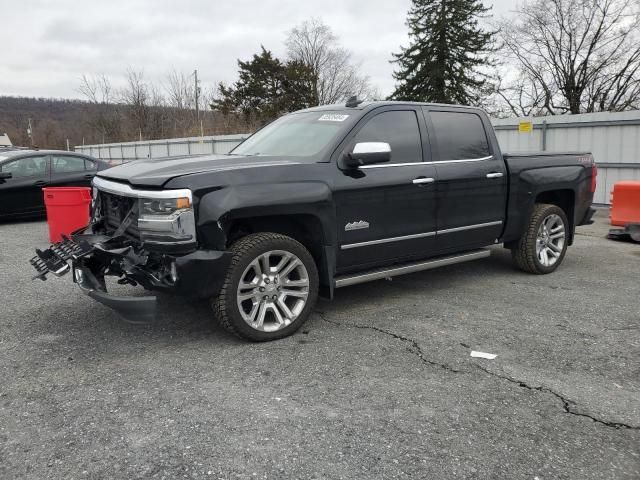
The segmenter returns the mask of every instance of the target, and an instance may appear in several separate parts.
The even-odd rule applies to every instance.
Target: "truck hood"
[[[206,156],[135,160],[128,163],[107,169],[99,172],[98,177],[129,183],[133,186],[148,187],[161,187],[167,182],[174,178],[186,175],[211,172],[265,167],[300,163],[293,159],[286,159],[281,157],[253,156],[248,157],[228,155],[206,155]]]

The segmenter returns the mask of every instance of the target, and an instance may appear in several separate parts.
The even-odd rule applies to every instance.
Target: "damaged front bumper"
[[[138,323],[143,324],[152,322],[156,317],[157,296],[131,297],[122,297],[109,294],[89,269],[84,266],[73,266],[73,278],[75,283],[77,283],[83,292],[93,299],[117,312],[123,319],[129,323]]]
[[[217,293],[221,287],[230,261],[230,253],[222,251],[199,250],[182,255],[173,255],[145,250],[144,246],[125,238],[115,238],[97,234],[77,233],[43,251],[38,250],[30,262],[38,272],[34,278],[46,280],[48,274],[62,276],[71,271],[74,282],[90,297],[117,312],[122,318],[131,323],[149,323],[156,317],[156,296],[121,297],[108,293],[105,278],[109,276],[117,277],[119,284],[136,286],[140,285],[149,290],[161,290],[188,296],[209,297]]]

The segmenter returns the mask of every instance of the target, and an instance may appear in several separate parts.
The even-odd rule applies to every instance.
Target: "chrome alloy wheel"
[[[281,250],[273,250],[262,254],[253,260],[245,270],[240,280],[237,291],[237,303],[241,316],[248,325],[257,330],[267,332],[274,332],[286,327],[296,320],[305,307],[309,293],[309,278],[307,270],[301,260],[295,255],[289,252]]]
[[[564,246],[566,236],[564,223],[560,216],[556,214],[551,214],[542,221],[538,230],[536,242],[536,253],[539,261],[543,266],[548,267],[553,266],[558,260],[562,253]]]

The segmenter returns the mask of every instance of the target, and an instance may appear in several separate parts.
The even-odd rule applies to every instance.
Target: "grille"
[[[100,191],[100,197],[101,209],[105,224],[110,233],[116,230],[121,224],[137,200],[133,198],[122,196]],[[132,221],[124,233],[139,239],[138,221],[138,217],[137,213],[133,213],[131,217]]]

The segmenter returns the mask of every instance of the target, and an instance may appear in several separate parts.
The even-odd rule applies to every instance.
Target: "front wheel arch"
[[[242,338],[254,341],[266,341],[278,339],[290,335],[300,328],[310,315],[318,296],[319,283],[316,263],[307,249],[300,243],[290,237],[281,234],[269,232],[259,232],[241,238],[231,246],[232,259],[220,292],[211,299],[212,307],[221,325],[228,331]],[[272,330],[257,328],[246,320],[247,311],[243,312],[240,300],[246,292],[242,290],[241,284],[251,282],[258,277],[257,271],[253,271],[250,279],[245,277],[248,268],[262,257],[265,253],[274,251],[288,253],[303,263],[307,284],[305,303],[292,321]],[[266,304],[272,302],[266,297],[270,295],[278,296],[278,292],[264,291]],[[262,292],[255,291],[253,296],[257,302],[261,302]],[[264,306],[272,313],[271,321],[277,322],[276,313],[269,307]],[[254,291],[264,286],[260,283],[256,283]],[[279,298],[272,303],[278,303],[281,299]]]

